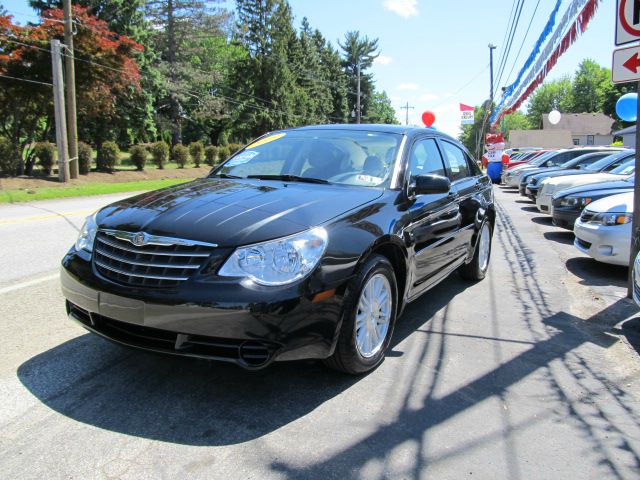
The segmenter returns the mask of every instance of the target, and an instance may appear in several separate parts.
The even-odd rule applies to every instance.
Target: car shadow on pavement
[[[130,435],[179,444],[207,446],[236,444],[261,437],[306,415],[328,400],[334,398],[363,378],[346,375],[330,370],[317,361],[274,363],[264,370],[249,372],[234,365],[195,359],[163,355],[125,348],[91,334],[78,337],[30,359],[18,368],[17,375],[26,388],[48,407],[72,419],[104,429]],[[401,356],[394,348],[415,330],[428,324],[432,316],[471,284],[454,275],[419,300],[409,305],[396,325],[389,356]]]
[[[638,354],[640,354],[640,317],[635,317],[623,323],[620,328],[621,333],[624,335],[628,343],[635,349]]]
[[[534,206],[528,206],[524,207],[521,207],[521,210],[526,212],[533,213],[539,213],[538,209]],[[531,202],[526,202],[529,203]]]
[[[573,245],[575,238],[573,232],[566,230],[561,231],[551,231],[543,233],[544,238],[548,240],[553,241],[567,245]]]
[[[581,279],[579,283],[583,285],[594,286],[613,286],[627,288],[628,269],[627,267],[603,263],[590,258],[580,257],[574,257],[566,261],[566,266],[569,271]]]
[[[537,225],[553,226],[552,219],[552,217],[548,216],[539,216],[535,217],[532,217],[530,220],[534,223],[539,224]],[[536,208],[536,213],[538,213],[537,209]]]

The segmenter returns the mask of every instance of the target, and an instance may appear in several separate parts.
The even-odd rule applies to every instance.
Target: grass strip
[[[0,204],[5,203],[14,203],[32,201],[98,195],[148,190],[153,190],[180,184],[194,179],[176,178],[174,179],[166,179],[135,181],[119,183],[93,183],[64,187],[45,187],[33,189],[24,189],[0,190]]]

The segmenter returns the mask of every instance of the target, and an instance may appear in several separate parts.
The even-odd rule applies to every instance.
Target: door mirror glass
[[[412,193],[416,195],[429,194],[448,193],[451,187],[451,181],[446,177],[435,174],[424,174],[422,175],[417,175],[413,177]]]

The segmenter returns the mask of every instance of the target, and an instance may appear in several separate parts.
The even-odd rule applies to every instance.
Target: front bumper
[[[333,353],[342,317],[344,288],[348,280],[329,289],[325,285],[317,292],[299,285],[278,288],[249,285],[240,281],[220,283],[190,282],[188,286],[175,289],[143,289],[119,285],[102,278],[93,268],[90,260],[84,259],[73,250],[63,260],[61,275],[62,292],[67,301],[67,311],[70,317],[88,330],[121,344],[158,352],[232,362],[249,369],[261,368],[274,361],[327,358]],[[323,296],[328,298],[316,301],[316,294],[327,291],[336,293]],[[301,282],[309,287],[311,278]]]
[[[537,196],[535,201],[537,209],[542,213],[551,214],[551,209],[553,194],[543,194]]]
[[[574,246],[584,253],[601,262],[611,264],[625,266],[629,266],[631,230],[631,224],[615,226],[607,226],[588,223],[583,223],[579,218],[575,224],[574,229],[575,239]]]
[[[564,207],[559,207],[553,206],[552,211],[552,218],[553,224],[559,227],[567,229],[573,231],[575,223],[580,216],[581,210],[573,209],[568,209]]]

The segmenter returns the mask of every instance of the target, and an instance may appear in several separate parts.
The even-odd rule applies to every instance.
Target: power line
[[[538,9],[541,0],[538,0],[535,7],[529,23],[521,44],[510,71],[508,76],[504,84],[508,84],[514,69],[517,63],[525,43],[527,37]]]
[[[499,69],[498,67],[499,72],[497,76],[496,89],[501,82],[501,81],[511,49],[513,45],[513,41],[515,36],[522,12],[524,4],[526,0],[520,0],[516,8],[516,11],[507,43],[504,53],[501,59]],[[494,89],[494,95],[496,90]]]
[[[482,70],[478,72],[475,76],[456,91],[452,94],[451,94],[450,98],[455,96],[461,92],[470,85],[478,78],[489,68],[489,64],[486,64]],[[443,105],[449,101],[448,99],[447,99],[438,104],[431,108],[435,109]]]
[[[49,86],[53,86],[53,84],[51,83],[44,82],[32,80],[21,78],[0,74],[0,78],[4,78],[18,81],[25,82],[42,85]]]

